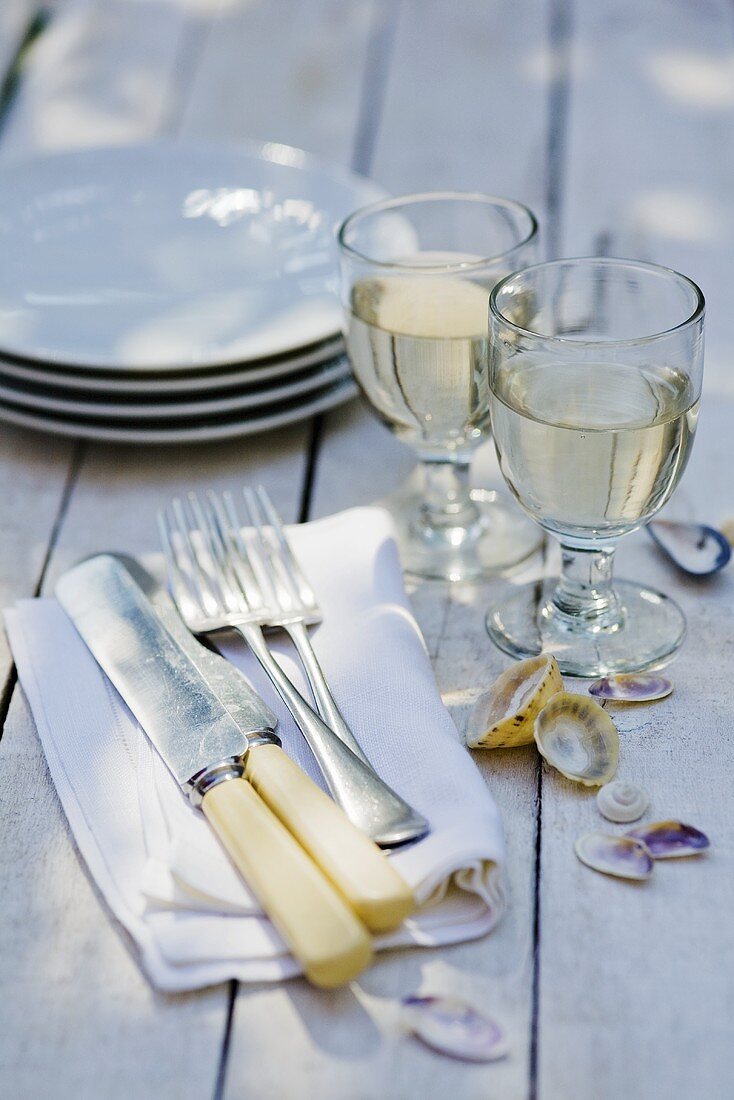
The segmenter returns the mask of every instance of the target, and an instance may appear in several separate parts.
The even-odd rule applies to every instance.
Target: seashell
[[[696,828],[675,820],[666,820],[636,827],[625,835],[645,843],[654,859],[664,859],[688,856],[699,854],[711,845],[707,836]]]
[[[466,1002],[457,998],[441,996],[410,996],[402,999],[402,1018],[409,1029],[427,1045],[443,1054],[470,1061],[485,1062],[493,1061],[503,1057],[508,1053],[508,1043],[505,1033],[494,1021],[480,1013]]]
[[[598,832],[590,832],[577,839],[575,846],[576,855],[582,863],[602,873],[632,880],[645,881],[652,875],[654,865],[652,857],[644,842],[628,836],[613,836]]]
[[[605,818],[616,823],[626,823],[638,820],[649,806],[649,798],[645,791],[636,785],[623,780],[618,780],[607,784],[600,789],[596,797],[599,811]]]
[[[730,545],[730,546],[734,547],[734,517],[726,520],[721,524],[719,529]]]
[[[587,690],[593,697],[623,702],[643,702],[659,700],[669,695],[673,690],[673,683],[667,678],[655,673],[622,673],[603,678],[593,682]]]
[[[531,744],[534,738],[533,725],[536,717],[552,696],[563,689],[562,677],[557,663],[553,655],[547,654],[520,661],[503,672],[477,701],[470,716],[467,728],[467,743],[469,747],[498,748]]]
[[[535,722],[534,735],[539,750],[546,760],[568,778],[588,786],[600,786],[609,782],[616,772],[619,753],[619,735],[612,719],[599,704],[585,696],[564,692],[555,695],[541,712]]]
[[[654,520],[647,524],[647,530],[655,542],[681,570],[689,574],[699,576],[711,574],[723,568],[730,560],[732,549],[726,537],[719,531],[712,527],[700,524]]]

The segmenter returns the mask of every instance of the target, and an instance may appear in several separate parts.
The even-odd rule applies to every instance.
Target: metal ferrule
[[[228,758],[197,773],[185,784],[184,789],[194,807],[199,808],[205,794],[215,786],[222,782],[243,777],[245,769],[245,759],[250,747],[268,744],[281,745],[280,739],[273,731],[265,730],[247,735],[248,748],[242,756]]]
[[[189,781],[184,788],[192,805],[199,808],[205,795],[218,784],[229,780],[243,778],[245,766],[244,756],[227,759],[200,771]]]
[[[248,748],[260,745],[271,744],[281,747],[281,740],[274,730],[268,729],[247,734]]]

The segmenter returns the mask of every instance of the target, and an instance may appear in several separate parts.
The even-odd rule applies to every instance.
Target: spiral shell
[[[619,735],[612,719],[599,704],[585,696],[564,692],[554,695],[535,720],[534,735],[539,750],[546,760],[568,778],[588,786],[600,786],[609,782],[616,772],[619,754]]]
[[[545,654],[518,662],[503,672],[486,692],[477,700],[467,725],[467,746],[474,748],[500,748],[531,744],[534,738],[533,727],[536,717],[548,701],[564,688],[558,664],[552,655]]]
[[[612,822],[621,823],[633,822],[640,818],[649,805],[649,797],[641,788],[632,783],[622,780],[617,780],[603,786],[596,796],[598,809],[603,816]]]

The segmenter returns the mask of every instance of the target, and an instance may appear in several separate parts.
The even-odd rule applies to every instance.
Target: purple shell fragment
[[[612,700],[622,702],[648,702],[663,699],[673,691],[673,682],[657,673],[623,673],[606,677],[593,682],[588,688],[589,694],[597,698]]]
[[[690,575],[703,576],[714,573],[726,566],[731,557],[732,547],[724,534],[716,529],[702,524],[673,522],[661,520],[654,520],[647,524],[647,530],[653,540],[679,568]]]
[[[654,859],[675,858],[699,854],[710,846],[710,841],[704,833],[694,827],[675,820],[667,820],[638,826],[627,832],[626,836],[644,842]]]
[[[409,1030],[433,1049],[452,1057],[472,1061],[493,1061],[503,1057],[508,1053],[507,1037],[499,1025],[464,1001],[453,997],[435,995],[431,996],[410,996],[402,999],[402,1017]]]
[[[576,842],[575,851],[578,858],[584,864],[601,873],[631,880],[642,881],[649,879],[652,874],[654,866],[651,854],[644,843],[629,836],[610,835],[598,832],[583,834]]]

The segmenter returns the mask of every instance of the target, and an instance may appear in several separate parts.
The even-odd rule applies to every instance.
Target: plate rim
[[[215,425],[177,429],[172,432],[163,432],[159,430],[106,428],[102,426],[76,425],[69,419],[55,420],[17,411],[0,401],[0,421],[52,435],[111,444],[149,445],[153,446],[211,442],[242,437],[276,429],[312,417],[344,403],[357,395],[358,388],[352,376],[332,384],[311,400],[286,411],[265,416],[255,420],[240,419]]]
[[[147,420],[158,419],[163,421],[248,411],[263,405],[270,405],[308,393],[345,378],[351,373],[348,360],[344,354],[301,372],[305,375],[294,382],[287,379],[279,385],[262,389],[254,394],[246,390],[227,396],[157,404],[153,402],[116,405],[108,400],[93,402],[70,399],[55,399],[42,394],[29,395],[26,391],[5,386],[0,372],[0,404],[10,405],[34,412],[57,414],[64,416],[124,418]]]
[[[234,158],[250,157],[289,168],[325,174],[346,186],[365,188],[373,193],[365,202],[377,201],[389,196],[385,188],[375,181],[349,168],[296,147],[282,143],[249,138],[237,143],[200,140],[177,141],[169,137],[123,144],[102,144],[78,149],[25,153],[10,158],[0,165],[0,186],[4,177],[38,165],[56,164],[63,161],[92,161],[96,158],[110,156],[121,159],[139,154],[159,153],[177,155],[190,154],[204,158],[218,155]],[[32,354],[6,347],[0,342],[0,357],[17,359],[34,365],[49,364],[71,370],[138,374],[142,381],[148,373],[158,374],[205,371],[231,365],[233,359],[213,358],[207,362],[159,364],[151,367],[139,366],[127,367],[120,363],[96,361],[77,356]],[[261,362],[269,358],[278,359],[300,350],[299,345],[287,346],[267,356],[241,360],[241,364]],[[300,347],[309,347],[335,337],[335,333]]]

